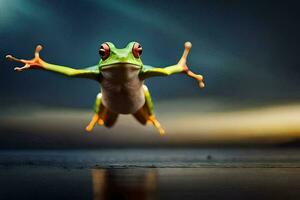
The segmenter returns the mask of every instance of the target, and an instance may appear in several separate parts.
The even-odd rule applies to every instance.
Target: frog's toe
[[[159,129],[158,127],[158,129],[160,136],[166,135],[165,134],[165,130],[164,129],[160,127]]]
[[[152,122],[152,123],[159,132],[159,133],[162,137],[165,133],[165,130],[163,129],[158,121],[154,115],[150,115],[148,120],[151,122]]]
[[[98,124],[99,126],[103,126],[104,124],[104,120],[100,118],[98,120]]]
[[[91,132],[93,129],[95,125],[99,119],[99,115],[98,114],[94,114],[94,117],[93,115],[92,119],[88,125],[85,129],[87,132]]]
[[[85,129],[87,132],[91,132],[93,130],[94,126],[89,124]]]

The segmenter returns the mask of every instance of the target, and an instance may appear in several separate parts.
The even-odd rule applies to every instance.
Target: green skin
[[[149,66],[142,63],[141,57],[135,57],[133,53],[133,47],[136,42],[130,42],[125,48],[121,49],[116,48],[112,42],[106,42],[109,46],[110,50],[109,56],[105,60],[101,59],[97,65],[81,69],[77,69],[48,63],[44,61],[40,58],[39,53],[42,49],[42,46],[38,45],[35,52],[35,57],[31,60],[18,59],[10,55],[6,56],[7,59],[14,61],[20,62],[25,64],[22,68],[16,67],[15,70],[20,71],[27,69],[35,68],[42,69],[61,74],[70,77],[77,77],[95,80],[101,84],[101,89],[104,97],[96,98],[95,111],[98,114],[100,107],[101,102],[109,109],[118,114],[134,114],[141,106],[146,105],[150,115],[153,115],[153,107],[150,93],[144,85],[144,81],[145,79],[157,76],[168,76],[177,73],[184,73],[198,80],[200,87],[204,87],[203,78],[201,75],[196,75],[189,70],[186,64],[186,58],[191,46],[190,42],[185,44],[185,50],[182,57],[177,64],[162,68]],[[106,76],[112,76],[118,78],[106,78]],[[122,93],[118,93],[117,91],[122,91],[126,91]],[[132,78],[130,73],[133,73]]]

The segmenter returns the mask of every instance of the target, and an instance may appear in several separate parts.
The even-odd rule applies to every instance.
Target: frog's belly
[[[109,109],[110,110],[117,113],[124,114],[130,114],[134,113],[144,105],[145,101],[144,92],[142,87],[143,83],[141,82],[133,85],[126,83],[128,84],[114,84],[107,82],[106,84],[105,81],[101,84],[102,98],[103,105]]]

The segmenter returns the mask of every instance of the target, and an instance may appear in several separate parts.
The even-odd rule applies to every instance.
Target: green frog
[[[12,61],[23,63],[24,67],[15,67],[15,71],[20,72],[29,69],[42,69],[61,74],[70,77],[75,77],[91,79],[97,81],[101,86],[101,91],[96,97],[94,109],[94,115],[85,130],[91,132],[96,124],[111,127],[115,124],[119,114],[132,114],[140,123],[144,125],[148,122],[152,123],[157,129],[162,136],[165,132],[161,126],[153,111],[153,106],[150,93],[147,87],[144,83],[144,80],[156,76],[168,76],[177,73],[183,73],[197,80],[200,88],[204,88],[204,80],[202,75],[198,75],[192,72],[188,67],[186,63],[187,57],[192,45],[189,41],[184,44],[184,51],[178,63],[174,65],[168,66],[163,68],[144,65],[141,59],[142,51],[142,46],[137,42],[131,42],[124,48],[118,49],[112,42],[104,42],[99,49],[100,61],[94,66],[78,69],[48,63],[39,57],[42,46],[38,45],[35,50],[34,58],[30,60],[19,59],[7,54],[6,58]]]

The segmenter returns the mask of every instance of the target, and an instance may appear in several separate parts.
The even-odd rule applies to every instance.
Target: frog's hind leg
[[[107,109],[106,113],[103,116],[104,125],[109,128],[113,126],[117,120],[118,116],[118,114]],[[98,123],[99,125],[99,120]]]
[[[145,103],[143,107],[141,108],[135,113],[133,115],[140,123],[144,125],[148,122],[150,122],[156,127],[159,132],[161,136],[164,135],[165,132],[156,118],[153,111],[153,106],[151,96],[147,86],[143,85],[144,92],[145,98]]]
[[[98,121],[99,126],[100,125],[103,125],[104,123],[103,119],[101,117],[102,113],[106,112],[106,110],[104,106],[101,106],[102,96],[102,95],[103,94],[99,93],[96,98],[94,109],[94,114],[91,121],[90,122],[86,128],[86,131],[91,132]]]
[[[92,119],[86,128],[86,131],[91,132],[96,124],[97,122],[100,126],[104,125],[107,127],[112,127],[116,121],[118,116],[118,114],[111,111],[106,108],[102,103],[102,95],[103,94],[99,93],[96,98],[94,109],[95,114],[93,115]]]

